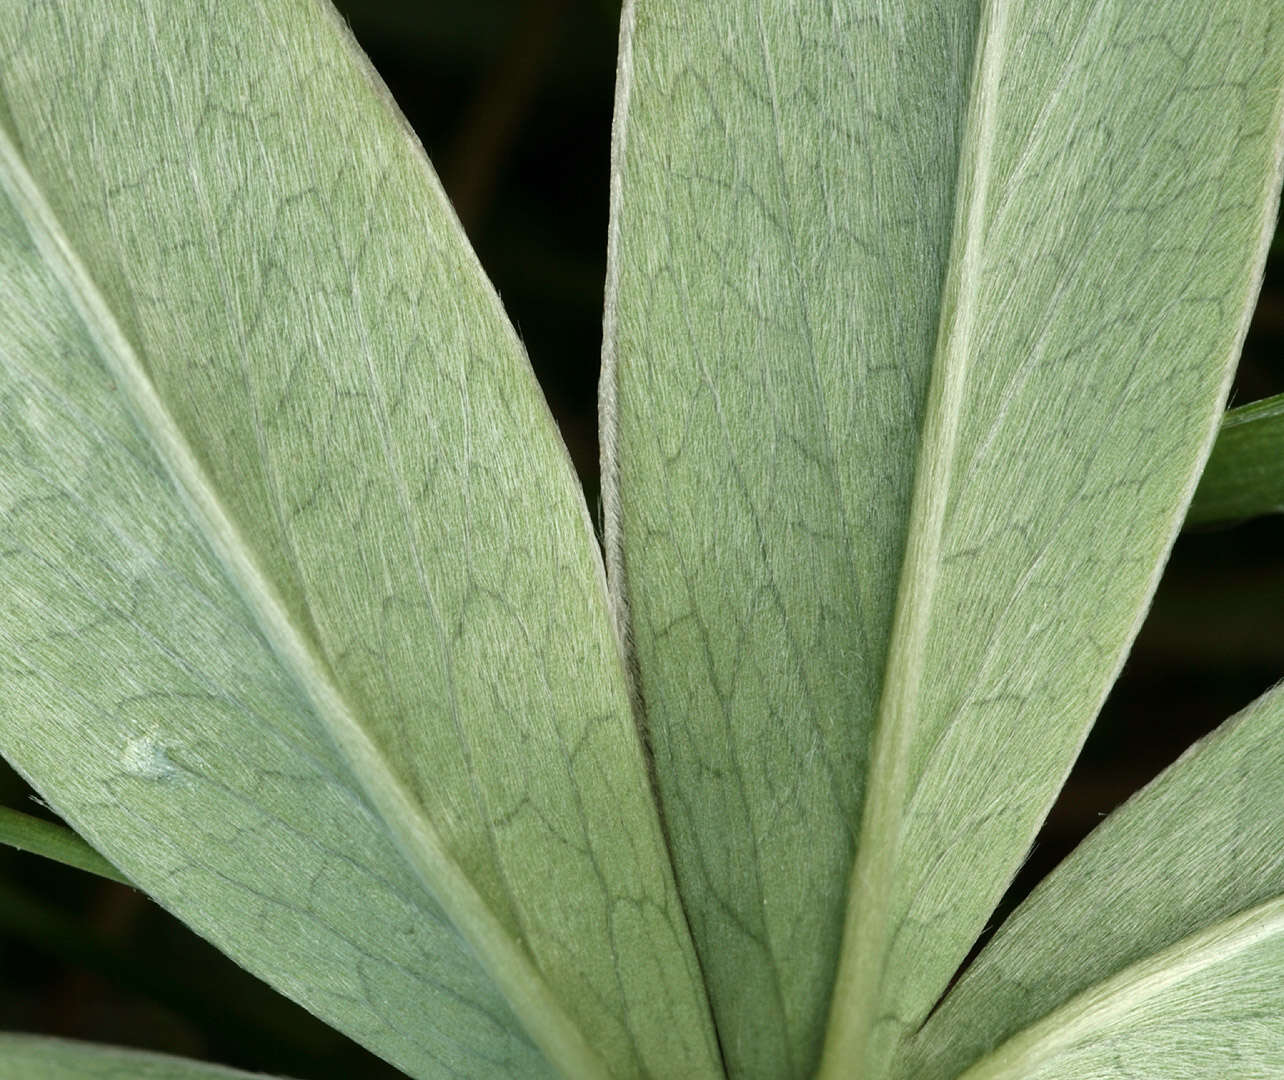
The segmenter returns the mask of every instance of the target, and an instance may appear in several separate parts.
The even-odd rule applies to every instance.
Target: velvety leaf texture
[[[959,1080],[1052,1080],[1069,1076],[1082,1080],[1192,1080],[1213,1076],[1230,1080],[1253,1080],[1280,1075],[1284,1067],[1284,1039],[1278,1025],[1284,998],[1284,898],[1279,898],[1213,927],[1083,993],[967,1070]]]
[[[1229,918],[1284,897],[1284,688],[1276,688],[1199,743],[1137,795],[1108,817],[1004,924],[910,1044],[895,1073],[900,1080],[947,1080],[1068,1000]],[[1284,1070],[1284,1026],[1268,1022],[1248,996],[1239,1001],[1233,977],[1224,992],[1192,999],[1220,1006],[1208,1016],[1183,1021],[1203,1044],[1202,1055],[1252,1046]],[[1225,1069],[1209,1066],[1205,1075],[1237,1075],[1231,1065],[1240,1059],[1258,1069],[1257,1076],[1272,1075],[1265,1058],[1245,1055],[1225,1058]],[[1273,979],[1275,1018],[1284,1012],[1284,960],[1276,943]],[[1217,1027],[1238,1017],[1259,1032],[1249,1043]],[[1142,1047],[1124,1040],[1129,1070],[1146,1067]],[[1183,1072],[1124,1072],[1118,1075],[1181,1076]]]
[[[1235,2],[1193,9],[1175,0],[1165,4],[1087,3],[1054,10],[1033,2],[987,7],[978,37],[950,263],[893,638],[827,1051],[831,1071],[865,1038],[871,1075],[882,1073],[898,1039],[922,1020],[947,984],[1027,851],[1134,638],[1212,441],[1256,294],[1277,206],[1284,130],[1284,28],[1268,5]]]
[[[1027,851],[1135,636],[1216,434],[1274,221],[1284,159],[1284,20],[1273,0],[972,0],[822,5],[796,0],[624,0],[614,136],[601,392],[604,527],[609,584],[575,475],[516,336],[417,142],[333,10],[321,0],[0,0],[0,751],[91,846],[13,813],[0,818],[0,838],[132,882],[263,979],[416,1078],[996,1080],[1284,1075],[1284,690],[1268,693],[1115,813],[1028,899],[964,973],[958,969]],[[241,1076],[212,1065],[0,1034],[0,1077],[174,1080]],[[1228,418],[1191,522],[1259,513],[1273,481],[1241,467],[1277,446],[1278,409],[1267,403]]]
[[[674,856],[730,1066],[737,1075],[802,1077],[814,1066],[831,986],[905,529],[918,426],[936,325],[974,15],[968,5],[914,5],[891,25],[854,6],[734,2],[662,3],[626,4],[616,116],[613,208],[603,381],[604,502],[613,587],[635,648],[641,692]]]
[[[413,1074],[522,1074],[539,1063],[498,994],[393,847],[308,705],[282,672],[126,409],[93,341],[8,200],[0,200],[0,264],[8,315],[0,324],[0,394],[5,420],[0,450],[0,501],[4,520],[0,737],[5,753],[68,819],[160,901],[256,974]]]
[[[0,155],[5,271],[3,471],[5,688],[0,746],[57,809],[138,884],[272,982],[410,1071],[541,1072],[531,1039],[563,1070],[587,1077],[716,1073],[717,1048],[646,776],[589,520],[572,469],[522,351],[417,145],[331,9],[305,0],[190,5],[124,1],[91,7],[10,1],[0,22]]]
[[[602,403],[607,546],[617,617],[631,648],[676,866],[731,1073],[755,1077],[810,1076],[825,1049],[823,1075],[881,1077],[941,994],[1024,856],[1124,658],[1208,452],[1257,287],[1278,188],[1284,29],[1269,5],[1101,2],[820,6],[780,0],[686,3],[640,0],[625,7],[617,101]]]

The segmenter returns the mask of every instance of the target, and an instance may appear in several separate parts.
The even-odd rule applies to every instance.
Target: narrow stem
[[[6,807],[0,807],[0,844],[4,844],[125,885],[133,884],[106,859],[70,828]]]

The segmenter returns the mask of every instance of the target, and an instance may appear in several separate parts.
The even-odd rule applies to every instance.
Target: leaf
[[[251,1080],[255,1077],[267,1079],[266,1074],[251,1073],[171,1056],[36,1036],[0,1033],[0,1068],[6,1076],[20,1077],[24,1080]]]
[[[1011,915],[909,1045],[896,1073],[904,1080],[947,1080],[1043,1017],[1053,1017],[1073,999],[1243,911],[1275,903],[1284,895],[1284,689],[1283,685],[1265,695],[1201,742],[1109,817]],[[1238,1045],[1228,1031],[1217,1036],[1222,1049]],[[1284,1055],[1284,1040],[1276,1040],[1276,1052]],[[1277,965],[1274,985],[1283,986]],[[1223,1075],[1223,1064],[1207,1071]]]
[[[6,591],[0,603],[0,748],[58,810],[156,899],[254,973],[412,1075],[537,1075],[542,1063],[493,985],[397,852],[330,743],[318,717],[262,640],[249,610],[213,557],[144,435],[132,426],[115,381],[59,279],[42,257],[8,197],[0,201],[0,275],[6,300],[0,330],[0,395],[4,416],[0,477]],[[6,187],[21,163],[7,158]]]
[[[1130,968],[1105,983],[1082,994],[963,1073],[959,1080],[1033,1080],[1071,1076],[1087,1079],[1125,1076],[1158,1080],[1193,1080],[1215,1074],[1228,1080],[1250,1080],[1278,1074],[1284,1066],[1284,1037],[1277,1022],[1284,1004],[1284,901],[1283,897],[1239,915]]]
[[[1184,5],[1083,4],[1053,14],[1031,3],[988,7],[980,27],[960,176],[960,192],[893,633],[822,1077],[863,1052],[874,1075],[885,1069],[896,1042],[921,1022],[969,948],[1033,838],[1134,638],[1210,444],[1255,298],[1278,202],[1284,132],[1284,31],[1263,4],[1194,13]]]
[[[1070,4],[909,5],[893,10],[741,2],[626,6],[617,97],[602,401],[605,518],[613,600],[633,657],[674,858],[731,1073],[740,1076],[804,1076],[817,1066],[833,986],[826,1075],[882,1076],[898,1040],[921,1022],[962,960],[1024,854],[1132,640],[1210,443],[1257,286],[1278,184],[1284,35],[1264,5]]]
[[[808,1075],[816,1063],[832,979],[907,513],[916,429],[936,320],[935,294],[946,253],[960,103],[966,78],[968,17],[963,7],[919,5],[888,31],[853,8],[739,2],[625,5],[617,95],[602,400],[604,510],[613,597],[633,650],[674,858],[729,1064],[734,1075],[780,1078]]]
[[[6,528],[1,747],[63,816],[141,887],[275,985],[412,1073],[541,1074],[499,993],[554,1065],[576,1076],[717,1073],[716,1047],[640,753],[591,528],[571,467],[520,347],[417,145],[331,10],[309,2],[246,0],[201,10],[123,1],[86,8],[23,3],[0,26],[0,183],[7,194],[2,479]]]
[[[1284,395],[1278,395],[1228,411],[1192,502],[1186,525],[1199,525],[1233,522],[1264,514],[1284,512],[1284,419]]]
[[[105,859],[73,831],[63,826],[5,807],[0,807],[0,843],[7,844],[29,853],[36,854],[72,867],[127,885],[131,883]]]

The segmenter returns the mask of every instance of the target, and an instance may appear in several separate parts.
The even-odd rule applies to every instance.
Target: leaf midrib
[[[937,339],[912,490],[906,543],[875,730],[861,830],[850,881],[846,919],[819,1079],[834,1080],[865,1064],[885,968],[891,900],[900,851],[902,812],[908,790],[910,753],[917,727],[917,707],[930,617],[938,575],[946,509],[968,371],[983,244],[983,232],[995,133],[995,103],[1006,43],[1006,3],[985,3],[979,17],[966,123],[961,136],[953,229],[942,290]]]
[[[328,668],[298,628],[231,517],[143,367],[135,351],[5,128],[0,124],[0,186],[28,230],[36,250],[62,286],[125,399],[133,417],[273,651],[325,725],[404,856],[454,924],[477,952],[479,961],[503,993],[537,1046],[567,1075],[589,1078],[609,1075],[600,1056],[562,1008],[521,944],[515,941],[449,853],[435,827],[403,785],[330,676]]]

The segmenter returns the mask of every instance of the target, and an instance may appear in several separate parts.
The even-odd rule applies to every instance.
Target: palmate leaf
[[[1112,1074],[1145,1077],[1270,1076],[1284,1069],[1284,942],[1284,686],[1265,695],[1196,746],[1101,824],[1009,918],[911,1042],[895,1073],[899,1080],[949,1080],[975,1064],[980,1077],[1022,1061],[1020,1076],[1037,1075],[1045,1062],[1058,1075],[1110,1075],[1111,1062],[1126,1062],[1128,1070]]]
[[[264,1074],[246,1072],[166,1055],[133,1051],[57,1039],[0,1033],[0,1068],[5,1076],[23,1080],[272,1080]]]
[[[0,21],[0,404],[0,505],[4,510],[0,748],[62,814],[133,881],[258,974],[414,1075],[543,1075],[540,1048],[556,1068],[579,1076],[716,1073],[716,1045],[645,773],[589,520],[573,473],[522,352],[419,149],[330,8],[302,0],[246,0],[209,7],[120,0],[91,6],[9,2]]]
[[[1279,183],[1284,28],[1266,3],[1009,2],[836,7],[783,1],[683,4],[659,0],[625,6],[617,105],[602,407],[608,557],[617,616],[632,645],[668,832],[730,1071],[737,1076],[805,1076],[816,1067],[829,1018],[823,1075],[880,1078],[946,986],[1025,853],[1130,645],[1212,439],[1259,277]]]

